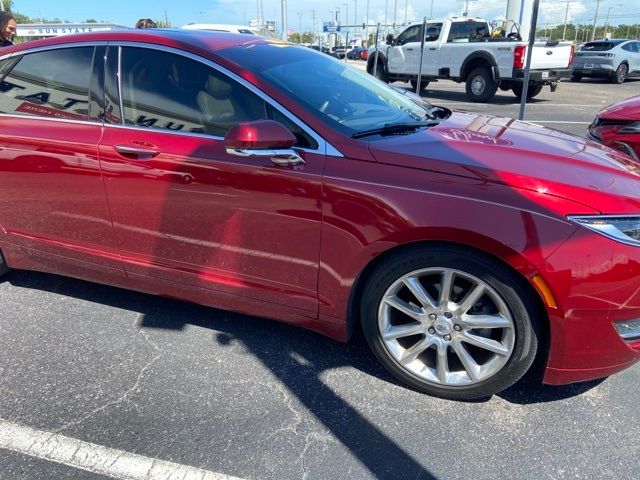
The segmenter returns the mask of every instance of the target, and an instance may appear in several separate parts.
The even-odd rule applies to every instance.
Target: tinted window
[[[265,102],[238,83],[231,79],[199,62],[174,54],[157,50],[138,48],[123,48],[122,59],[122,92],[125,124],[142,127],[210,134],[216,136],[224,136],[230,127],[241,121],[247,121],[267,118]]]
[[[427,24],[427,28],[425,34],[425,42],[436,41],[440,36],[442,29],[442,23],[436,23],[434,24]]]
[[[604,51],[611,50],[616,44],[608,42],[591,42],[584,45],[579,51]]]
[[[488,25],[484,22],[478,22],[469,21],[465,22],[456,22],[452,23],[448,39],[448,42],[464,42],[489,36]]]
[[[398,35],[396,43],[399,45],[401,45],[412,42],[416,42],[420,41],[419,34],[420,36],[421,25],[413,25],[402,32]]]
[[[32,53],[22,56],[0,84],[0,111],[4,113],[16,113],[36,116],[69,119],[84,120],[88,119],[88,96],[94,47],[78,47]]]

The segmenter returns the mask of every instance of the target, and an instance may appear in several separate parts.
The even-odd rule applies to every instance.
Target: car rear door
[[[83,46],[59,47],[29,52],[8,60],[11,64],[0,86],[0,190],[2,197],[0,204],[0,238],[6,243],[19,249],[41,265],[67,265],[69,273],[76,273],[73,266],[113,275],[124,276],[117,252],[96,149],[102,133],[102,122],[94,100],[99,95],[105,46]],[[92,102],[88,102],[91,88]]]
[[[135,280],[187,286],[207,292],[217,305],[272,317],[271,308],[296,316],[313,317],[317,312],[317,285],[321,212],[321,179],[325,158],[316,141],[284,115],[265,102],[264,97],[241,79],[209,62],[176,50],[129,46],[109,48],[106,73],[107,123],[99,151],[118,244],[127,274]],[[238,157],[226,153],[223,138],[228,129],[239,121],[272,118],[288,126],[296,135],[305,164],[298,166],[277,166],[267,157]],[[121,85],[115,80],[120,67]]]

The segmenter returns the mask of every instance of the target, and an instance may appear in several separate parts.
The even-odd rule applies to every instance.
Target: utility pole
[[[592,32],[591,41],[594,41],[596,32],[596,28],[597,20],[598,13],[600,0],[596,0],[596,8],[595,12],[593,28]]]
[[[301,24],[302,12],[298,12],[297,14],[299,18],[299,43],[302,43],[302,29]]]
[[[365,34],[365,38],[367,47],[369,47],[369,0],[367,0],[366,7],[366,15]]]
[[[567,5],[566,7],[564,23],[563,34],[562,39],[564,40],[566,37],[566,32],[568,16],[569,11],[570,1],[567,1]]]
[[[357,7],[357,0],[354,0],[354,38],[356,38],[356,34],[358,27]]]
[[[407,22],[407,16],[408,4],[408,0],[405,0],[405,4],[404,19],[403,26],[405,26],[406,28]]]
[[[284,41],[288,41],[287,28],[287,13],[286,0],[281,0],[281,7],[282,29],[282,38]]]
[[[393,27],[394,35],[396,31],[397,19],[397,0],[394,0],[394,12]]]
[[[429,19],[433,19],[433,8],[434,0],[431,0],[430,15]]]
[[[606,17],[605,24],[604,36],[606,37],[607,32],[608,28],[608,21],[610,12],[612,8],[622,6],[621,4],[617,4],[617,5],[610,6],[608,9]]]
[[[385,40],[388,33],[388,0],[385,0],[385,15],[384,19],[385,25]]]

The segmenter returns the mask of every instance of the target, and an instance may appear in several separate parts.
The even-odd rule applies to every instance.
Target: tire
[[[421,92],[425,90],[426,90],[427,87],[429,83],[429,81],[421,80],[420,90]],[[410,83],[414,92],[415,92],[417,85],[417,80],[410,80]]]
[[[539,94],[542,90],[543,86],[539,84],[535,84],[529,86],[527,93],[527,99],[533,98]],[[523,85],[519,84],[520,85],[513,85],[512,90],[514,94],[517,98],[521,100],[523,91]]]
[[[576,82],[580,82],[582,79],[582,75],[578,74],[572,74],[571,79],[571,81]]]
[[[9,272],[10,269],[9,268],[7,265],[5,260],[1,252],[0,253],[0,276],[1,276]]]
[[[628,67],[626,63],[621,63],[618,67],[616,71],[613,75],[611,79],[612,83],[621,84],[625,81],[628,75]]]
[[[468,97],[474,102],[483,103],[487,102],[493,98],[496,92],[498,85],[494,80],[490,70],[488,67],[476,67],[471,72],[467,78],[466,83],[466,92]]]
[[[392,375],[416,390],[438,397],[459,400],[470,400],[488,397],[512,385],[528,371],[535,358],[538,342],[537,323],[540,309],[533,293],[522,278],[491,257],[463,247],[445,244],[408,249],[391,256],[378,265],[369,277],[361,299],[361,319],[364,335],[375,356]],[[450,280],[449,294],[438,300],[442,279]]]
[[[374,76],[380,80],[386,83],[389,83],[389,79],[384,64],[379,57],[378,60],[376,71]],[[372,60],[372,69],[374,64]]]

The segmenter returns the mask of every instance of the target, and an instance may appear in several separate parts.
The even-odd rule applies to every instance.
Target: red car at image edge
[[[608,106],[601,110],[589,127],[589,136],[591,139],[622,151],[638,161],[640,157],[640,96],[635,96]]]
[[[512,385],[526,373],[540,374],[543,382],[554,385],[601,378],[623,370],[640,359],[640,164],[616,150],[561,132],[525,122],[433,106],[312,49],[253,36],[199,31],[125,30],[73,35],[25,43],[4,49],[0,61],[0,268],[50,272],[289,322],[345,342],[360,329],[380,363],[407,386],[428,394],[455,399],[485,398]]]

